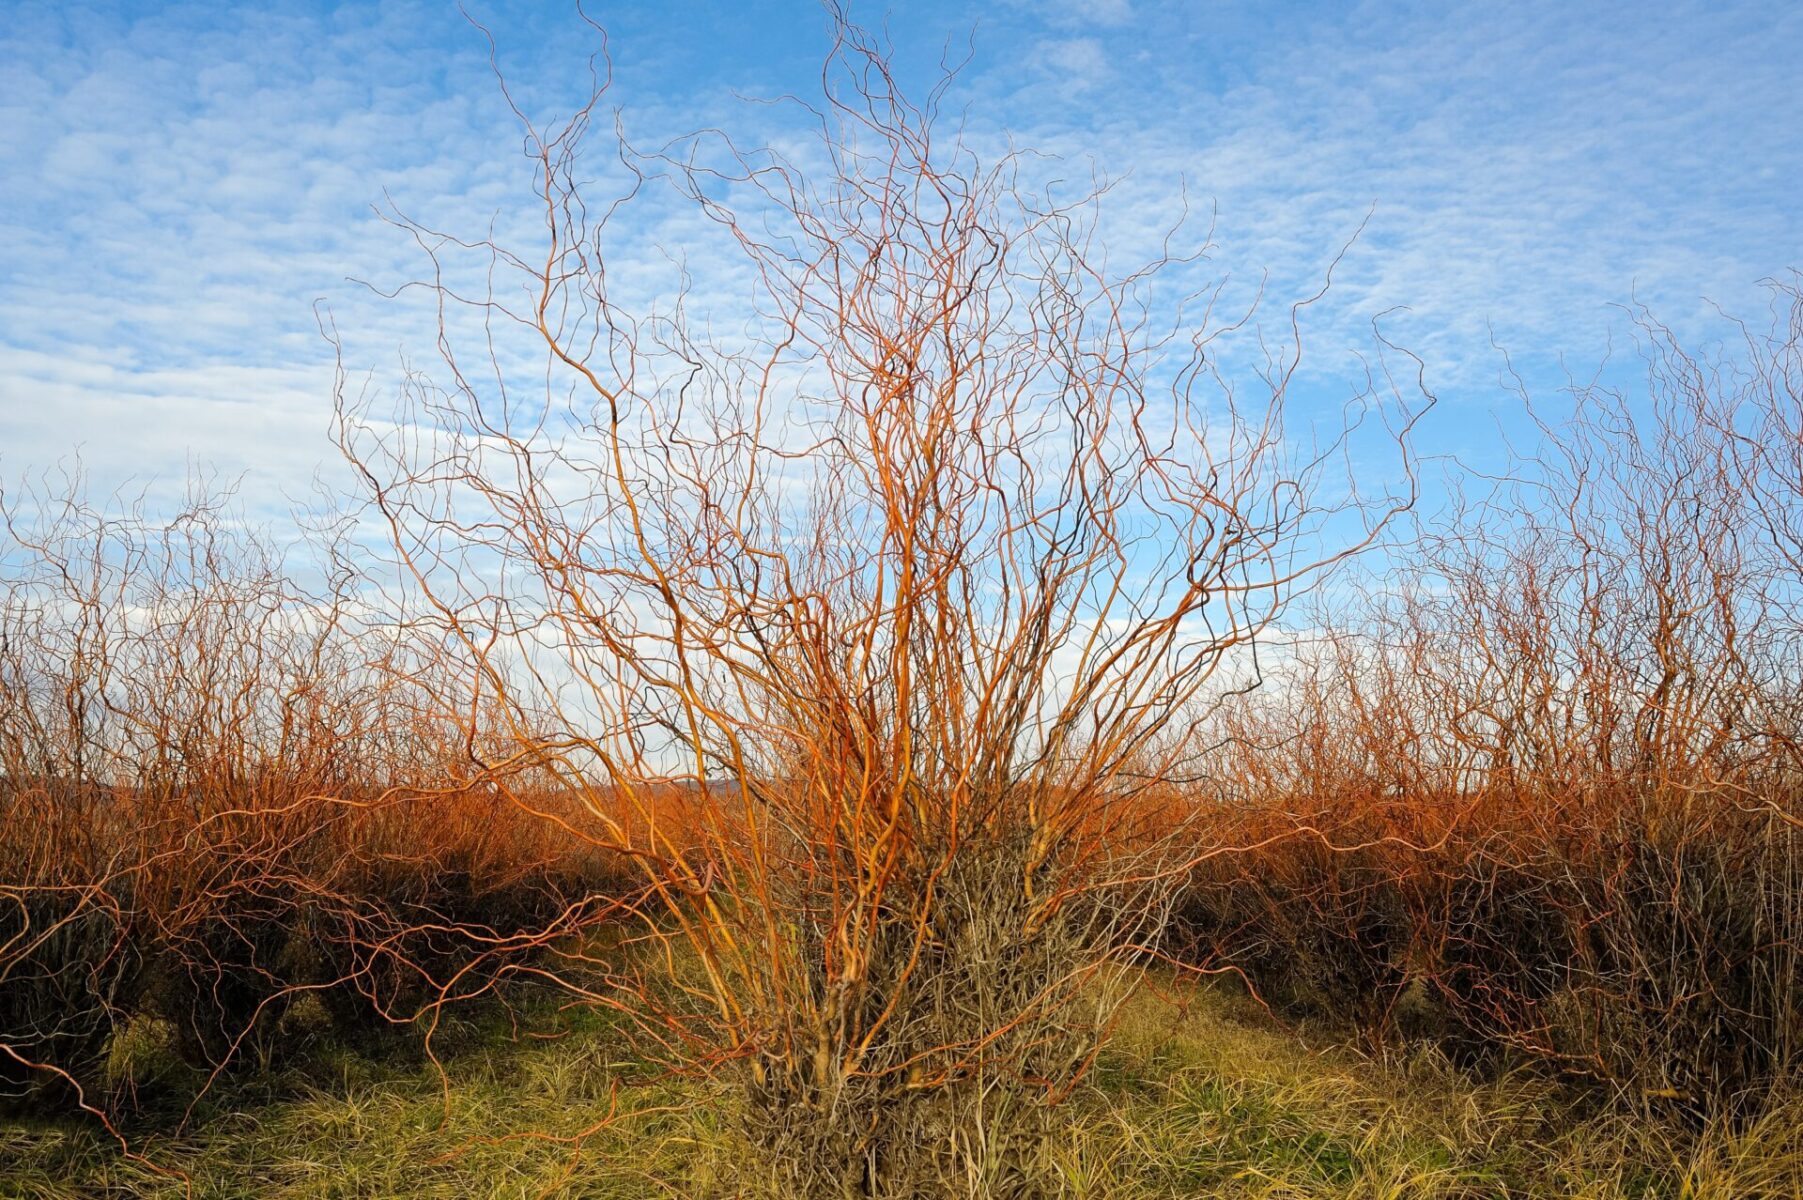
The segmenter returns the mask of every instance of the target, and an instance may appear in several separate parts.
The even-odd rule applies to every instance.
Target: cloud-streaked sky
[[[1163,3],[1148,0],[940,2],[853,5],[855,19],[888,26],[904,80],[924,88],[947,46],[972,56],[951,96],[976,137],[1011,137],[1119,178],[1106,226],[1124,260],[1151,246],[1180,195],[1219,214],[1207,272],[1299,298],[1370,213],[1315,322],[1329,378],[1373,314],[1406,305],[1385,329],[1424,357],[1443,404],[1430,438],[1454,450],[1491,436],[1502,345],[1538,390],[1592,367],[1627,328],[1615,305],[1637,298],[1683,333],[1720,337],[1710,303],[1755,316],[1765,308],[1759,280],[1803,265],[1803,11],[1799,3],[1410,5]],[[429,224],[466,233],[530,218],[532,175],[487,66],[485,45],[449,0],[374,4],[8,4],[0,30],[0,474],[9,479],[81,456],[103,488],[130,477],[176,484],[194,464],[243,480],[254,507],[276,506],[335,460],[326,439],[333,360],[313,315],[322,300],[349,336],[354,366],[382,369],[432,348],[417,308],[380,302],[351,278],[389,285],[419,274],[417,250],[371,210],[385,199]],[[810,2],[700,3],[590,4],[610,33],[624,127],[648,143],[703,125],[781,141],[781,114],[737,99],[817,88],[827,20]],[[471,1],[470,12],[497,32],[502,67],[535,112],[580,101],[593,40],[569,6]],[[644,260],[684,259],[704,275],[710,260],[686,243],[699,224],[674,217],[641,225]]]

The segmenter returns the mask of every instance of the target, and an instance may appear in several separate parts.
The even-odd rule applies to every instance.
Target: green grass
[[[103,1132],[75,1122],[0,1124],[0,1197],[182,1196],[186,1176],[196,1197],[755,1197],[728,1091],[698,1082],[662,1080],[624,1053],[624,1039],[594,1012],[564,1013],[542,1003],[516,1024],[495,1012],[456,1024],[442,1036],[444,1072],[397,1040],[341,1045],[300,1014],[283,1033],[284,1057],[212,1093],[184,1128],[172,1107],[157,1109],[156,1090],[181,1093],[180,1071],[159,1059],[154,1031],[139,1031],[116,1065],[148,1090],[147,1112],[130,1128],[133,1149],[176,1176],[127,1158]],[[1179,1009],[1148,991],[1136,998],[1086,1089],[1061,1111],[1067,1126],[1046,1163],[1054,1195],[1077,1197],[1415,1198],[1546,1197],[1718,1200],[1803,1196],[1803,1105],[1781,1106],[1755,1128],[1690,1135],[1598,1110],[1585,1115],[1553,1085],[1528,1073],[1475,1083],[1424,1054],[1387,1063],[1305,1040],[1233,996],[1204,990]]]
[[[1082,1136],[1070,1140],[1064,1172],[1072,1196],[1122,1197],[1395,1198],[1561,1197],[1654,1198],[1803,1197],[1803,1105],[1781,1105],[1752,1130],[1709,1129],[1695,1135],[1589,1106],[1588,1113],[1543,1077],[1525,1071],[1490,1082],[1474,1082],[1424,1050],[1388,1063],[1320,1044],[1276,1026],[1250,1004],[1217,992],[1202,992],[1181,1011],[1142,992],[1112,1047],[1113,1068],[1085,1100]]]
[[[157,1109],[124,1126],[135,1152],[174,1175],[126,1158],[104,1132],[71,1123],[0,1125],[0,1197],[182,1196],[190,1179],[195,1197],[441,1197],[566,1195],[604,1197],[684,1193],[655,1182],[691,1171],[690,1151],[709,1123],[696,1113],[631,1115],[677,1104],[693,1109],[694,1094],[648,1078],[643,1064],[621,1059],[619,1036],[591,1012],[562,1016],[548,1006],[527,1013],[518,1030],[498,1012],[442,1030],[437,1040],[444,1073],[409,1043],[388,1037],[349,1047],[323,1037],[282,1064],[215,1089],[184,1128],[173,1105]],[[612,1114],[615,1125],[581,1137]]]

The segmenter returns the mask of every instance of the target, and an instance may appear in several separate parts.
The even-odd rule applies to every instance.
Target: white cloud
[[[1110,64],[1107,52],[1098,38],[1084,38],[1043,39],[1033,48],[1033,58],[1040,71],[1049,77],[1048,81],[1053,88],[1087,90],[1105,81],[1110,73]]]
[[[1217,250],[1172,283],[1196,285],[1229,273],[1229,297],[1248,298],[1266,270],[1274,305],[1306,294],[1368,212],[1370,223],[1310,320],[1324,369],[1315,386],[1330,406],[1375,313],[1408,304],[1390,327],[1429,360],[1435,383],[1476,403],[1495,394],[1490,330],[1520,358],[1595,360],[1632,289],[1678,326],[1704,327],[1704,295],[1746,310],[1757,278],[1793,264],[1803,246],[1803,209],[1789,185],[1803,174],[1803,99],[1793,75],[1803,44],[1803,9],[1673,7],[1663,22],[1628,25],[1561,6],[1403,15],[1375,6],[1340,16],[1284,17],[1280,32],[1233,12],[1104,0],[1011,10],[978,30],[979,57],[952,97],[969,103],[971,138],[994,148],[1006,133],[1064,156],[1041,173],[1084,180],[1089,158],[1119,178],[1103,220],[1116,267],[1157,249],[1184,185],[1202,217],[1218,202]],[[498,221],[504,238],[531,243],[528,170],[475,38],[450,11],[401,5],[310,17],[243,9],[215,28],[177,10],[131,22],[26,10],[0,43],[9,84],[0,112],[0,468],[10,473],[62,459],[78,444],[94,467],[173,479],[199,458],[274,498],[326,463],[331,353],[314,328],[313,300],[329,300],[354,366],[391,373],[401,351],[431,359],[433,325],[416,300],[381,303],[346,276],[390,286],[420,273],[418,250],[368,211],[385,193],[426,224],[469,234]],[[743,301],[749,284],[703,221],[655,204],[628,218],[612,244],[611,283],[645,303],[669,300],[677,257],[723,316]],[[717,76],[634,83],[622,90],[629,126],[650,144],[679,129],[716,124],[787,143],[797,133],[793,114],[727,104],[725,83],[761,77],[805,94],[812,80],[723,48]],[[509,33],[497,20],[523,101],[538,109],[572,95],[585,48],[571,30]],[[969,27],[975,10],[956,8],[910,21],[923,46]],[[624,35],[613,50],[630,77],[640,50]],[[676,61],[657,43],[643,61]]]
[[[1122,27],[1135,19],[1132,0],[1011,0],[1011,7],[1029,13],[1057,27],[1069,29]]]

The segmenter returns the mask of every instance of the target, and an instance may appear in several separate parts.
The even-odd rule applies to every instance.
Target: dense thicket
[[[467,717],[438,707],[429,654],[354,616],[345,575],[311,570],[325,582],[302,590],[278,554],[205,498],[166,520],[86,506],[75,483],[57,493],[0,497],[6,527],[0,565],[0,1051],[0,1092],[14,1101],[34,1092],[110,1104],[102,1065],[109,1040],[140,1015],[166,1021],[183,1056],[209,1071],[224,1068],[270,1033],[295,997],[315,992],[346,1025],[403,1024],[444,999],[477,993],[528,955],[559,922],[593,917],[589,895],[608,873],[577,837],[526,814],[472,778]]]
[[[1365,588],[1347,593],[1277,686],[1226,719],[1227,747],[1213,756],[1216,836],[1232,842],[1281,835],[1255,854],[1215,860],[1193,879],[1182,917],[1192,954],[1238,967],[1272,1001],[1354,1019],[1375,1038],[1429,1033],[1467,1059],[1529,1055],[1630,1097],[1704,1111],[1757,1104],[1772,1084],[1794,1078],[1803,1041],[1803,574],[1803,303],[1794,287],[1775,287],[1777,320],[1708,359],[1692,357],[1650,319],[1640,322],[1643,377],[1627,390],[1580,389],[1555,419],[1537,419],[1539,447],[1512,460],[1500,482],[1465,471],[1446,510],[1430,515]]]

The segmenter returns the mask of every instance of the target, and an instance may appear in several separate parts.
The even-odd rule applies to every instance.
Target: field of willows
[[[0,1185],[5,1195],[1784,1197],[1803,1191],[1803,289],[1774,280],[1769,312],[1694,350],[1642,311],[1625,383],[1495,399],[1522,430],[1499,473],[1437,451],[1432,370],[1380,336],[1349,405],[1300,405],[1307,307],[1226,317],[1163,282],[1187,266],[1180,223],[1163,258],[1123,272],[1091,243],[1107,195],[1037,191],[1020,156],[986,155],[898,93],[878,42],[843,25],[808,154],[744,148],[713,131],[653,152],[609,146],[628,175],[619,195],[594,195],[583,155],[601,96],[563,125],[520,119],[539,234],[525,246],[391,218],[418,245],[441,356],[377,389],[342,350],[329,428],[356,492],[290,526],[248,520],[230,493],[198,484],[179,508],[90,493],[80,476],[35,476],[0,493]],[[736,248],[750,308],[729,330],[674,303],[636,309],[609,270],[618,204],[683,204]]]

